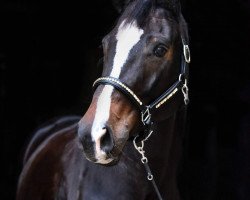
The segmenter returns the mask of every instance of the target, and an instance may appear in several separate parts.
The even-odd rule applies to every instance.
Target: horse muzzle
[[[121,139],[114,139],[114,135],[110,129],[111,128],[105,127],[100,128],[102,129],[96,130],[96,135],[90,133],[85,127],[80,124],[79,123],[78,134],[79,138],[83,148],[83,152],[87,160],[98,164],[107,165],[116,164],[119,160],[122,149],[127,140],[128,136],[124,132],[125,137]]]
[[[119,160],[122,151],[128,139],[131,135],[133,131],[138,123],[138,113],[125,99],[126,103],[120,99],[116,101],[112,99],[108,115],[104,112],[98,115],[97,109],[96,102],[94,98],[89,108],[83,117],[80,121],[78,125],[78,135],[82,146],[83,152],[87,160],[96,163],[104,165],[109,165],[116,164]],[[114,96],[117,98],[117,94]]]

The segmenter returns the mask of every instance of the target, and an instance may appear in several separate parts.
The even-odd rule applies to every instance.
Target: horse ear
[[[119,12],[117,13],[121,13],[125,8],[132,0],[112,0],[114,8]]]

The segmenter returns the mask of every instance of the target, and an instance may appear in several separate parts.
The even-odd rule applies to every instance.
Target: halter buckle
[[[144,126],[145,125],[150,125],[151,121],[151,117],[150,108],[151,107],[147,106],[145,111],[142,111],[141,114],[141,120]]]

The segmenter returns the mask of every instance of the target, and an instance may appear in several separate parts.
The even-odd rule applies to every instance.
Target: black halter
[[[184,96],[184,102],[186,106],[189,102],[187,82],[188,78],[188,65],[190,62],[190,52],[189,47],[182,38],[183,49],[183,53],[181,57],[181,71],[178,78],[176,82],[161,95],[151,103],[149,105],[145,105],[140,99],[126,84],[122,82],[118,79],[113,77],[101,77],[96,80],[93,84],[94,89],[101,84],[107,85],[111,85],[118,90],[127,96],[141,112],[141,120],[143,124],[144,128],[143,132],[141,132],[136,136],[137,142],[144,141],[148,139],[152,132],[152,127],[153,123],[151,117],[151,113],[156,111],[158,109],[164,104],[181,89]]]
[[[116,78],[110,77],[101,77],[96,80],[93,84],[94,89],[101,84],[105,84],[111,85],[118,90],[124,94],[137,106],[141,113],[141,120],[143,124],[144,128],[143,132],[141,132],[133,139],[133,143],[135,148],[141,155],[141,161],[143,164],[147,173],[147,178],[152,184],[159,200],[163,200],[163,199],[157,186],[149,166],[147,157],[145,155],[144,146],[144,142],[150,137],[153,132],[153,126],[152,128],[153,123],[151,117],[151,113],[158,109],[180,90],[181,90],[184,96],[184,102],[186,106],[189,102],[187,82],[188,78],[188,65],[190,62],[190,52],[189,47],[182,38],[183,49],[183,53],[181,57],[181,71],[178,78],[176,82],[154,101],[148,105],[143,104],[143,103],[137,95],[125,84]],[[141,146],[137,144],[140,142]]]

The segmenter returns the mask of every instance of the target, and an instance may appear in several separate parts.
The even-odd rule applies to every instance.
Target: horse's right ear
[[[119,12],[117,13],[121,13],[125,8],[132,0],[112,0],[114,8]]]

